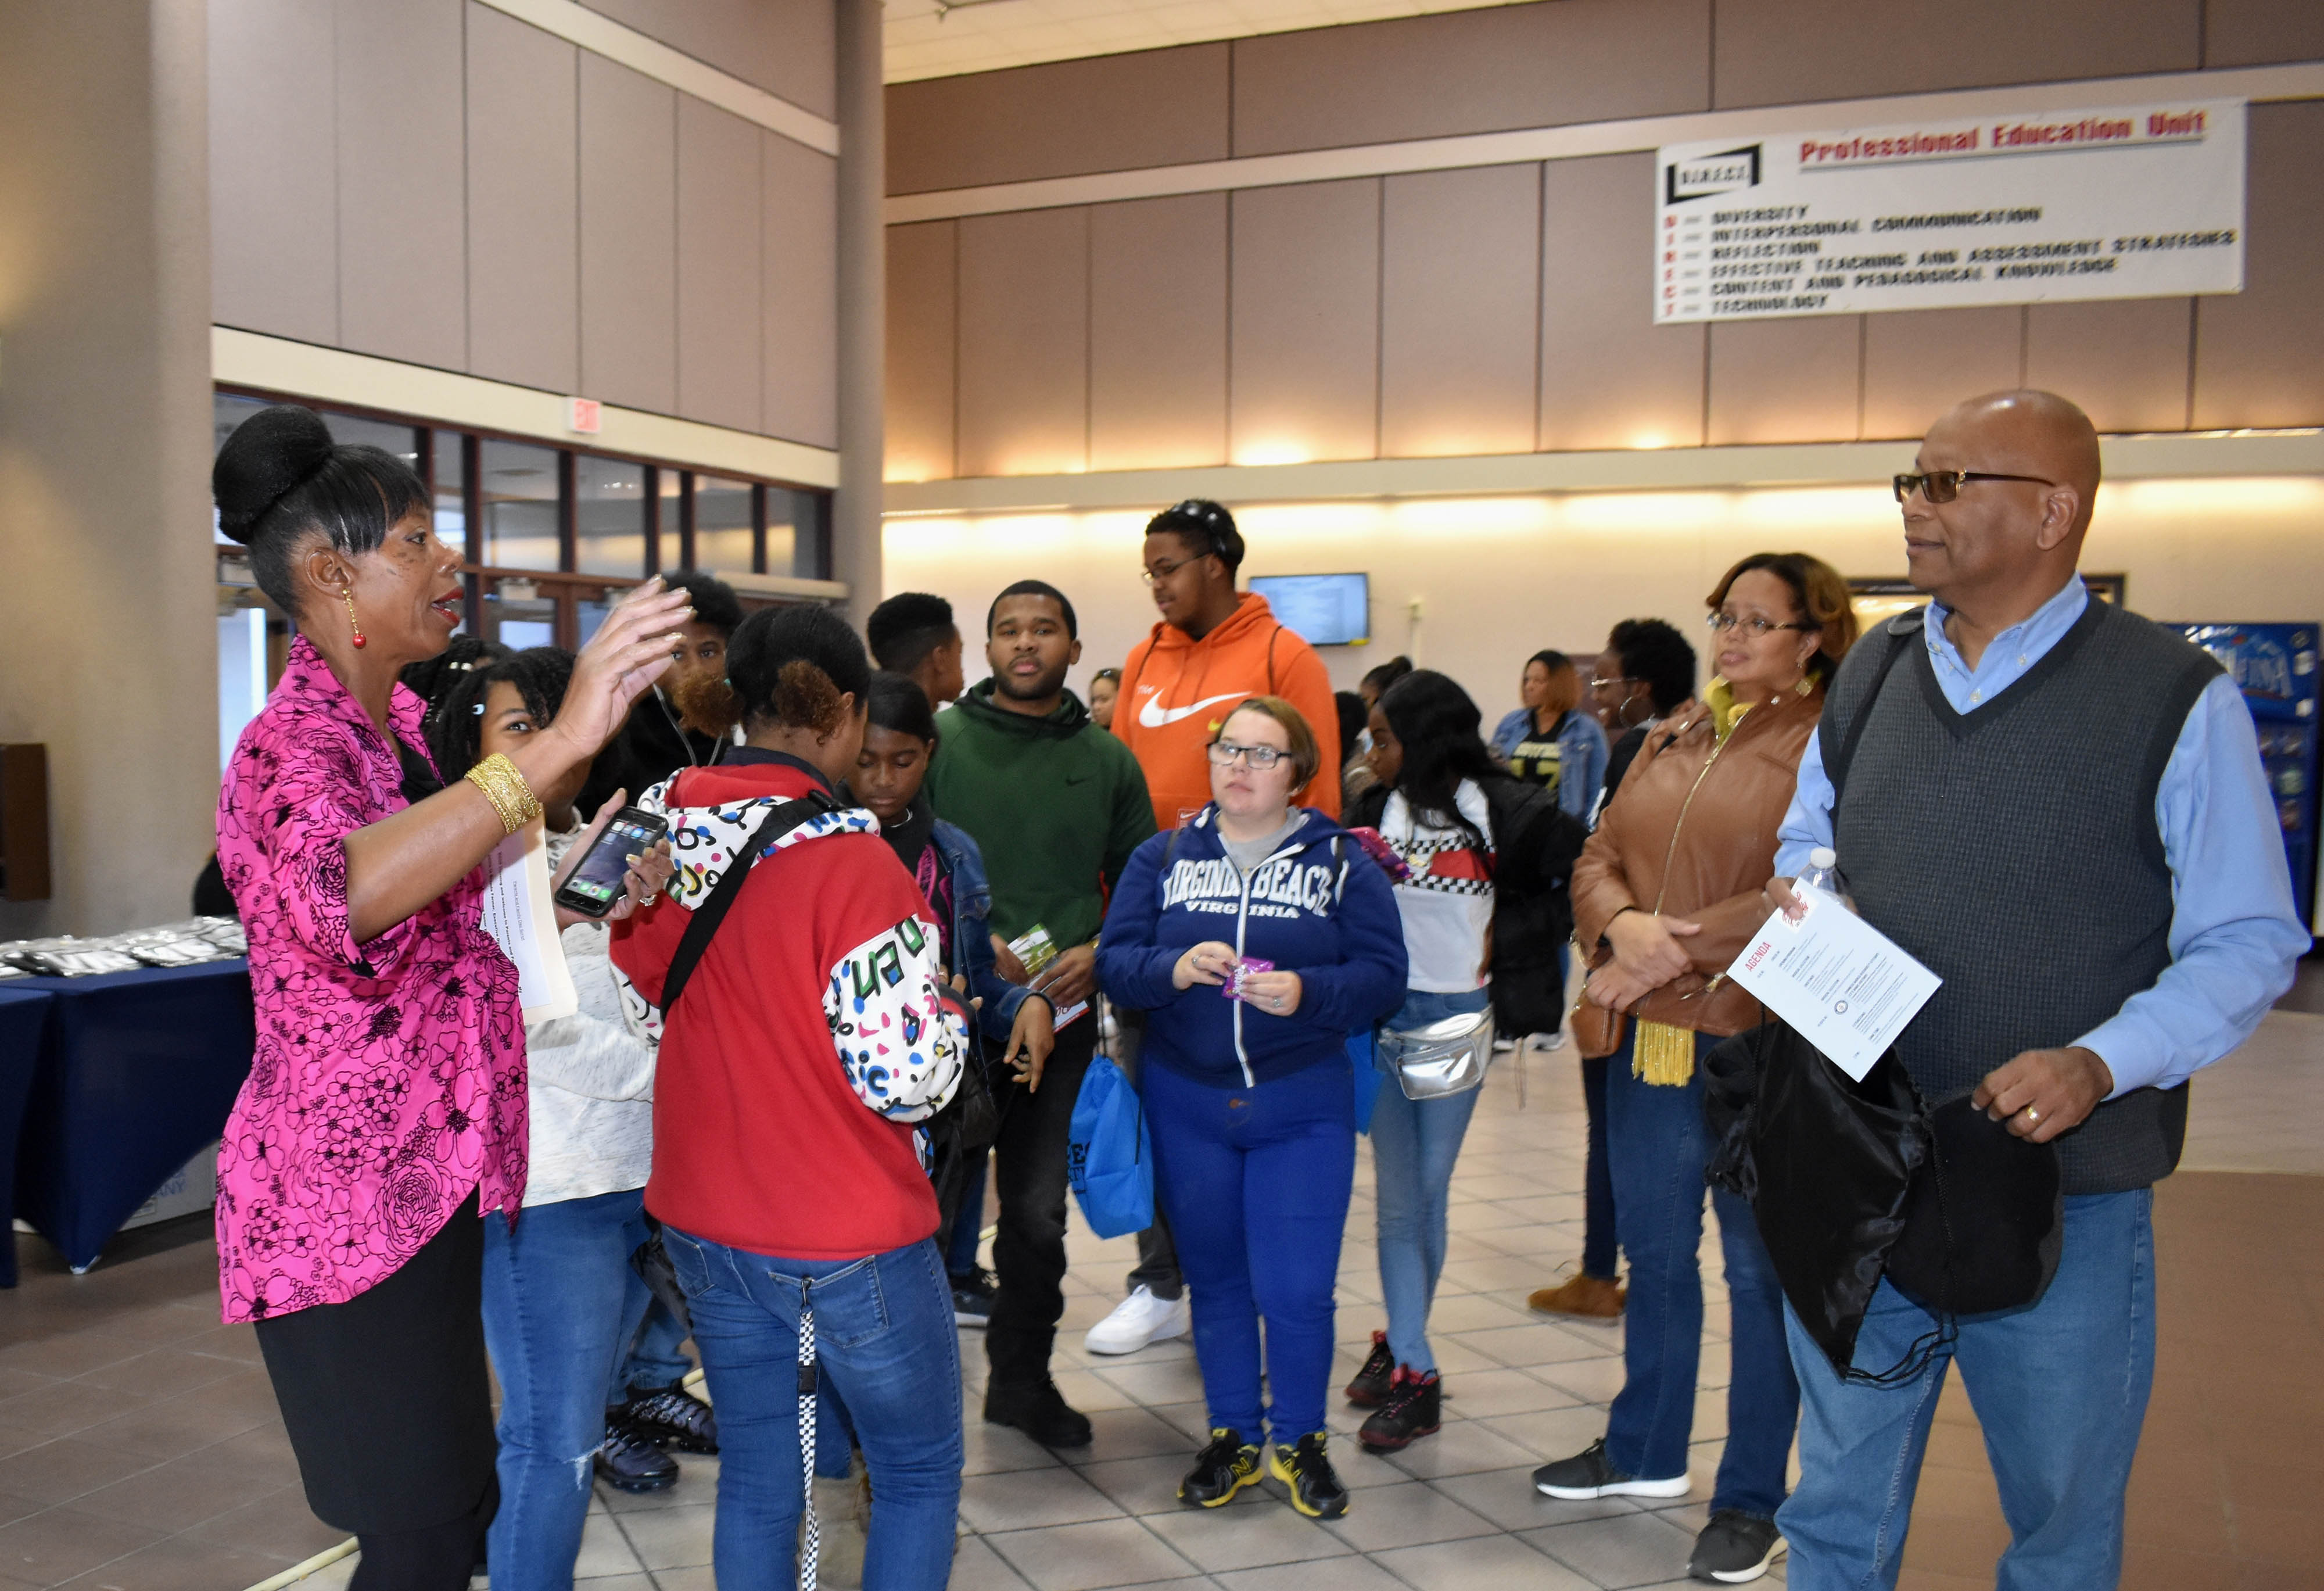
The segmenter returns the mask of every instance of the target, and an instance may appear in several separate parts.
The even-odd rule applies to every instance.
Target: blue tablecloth
[[[8,1241],[0,1242],[0,1287],[14,1287],[17,1281],[17,1265],[13,1235],[13,1194],[18,1144],[51,1013],[52,996],[46,988],[27,988],[17,979],[0,984],[0,1235],[8,1235]]]
[[[254,1054],[254,1020],[246,962],[237,959],[189,967],[152,969],[83,977],[13,979],[9,988],[46,992],[51,997],[50,1018],[24,1120],[14,1182],[17,1210],[53,1244],[75,1270],[86,1269],[124,1221],[195,1153],[219,1136]]]

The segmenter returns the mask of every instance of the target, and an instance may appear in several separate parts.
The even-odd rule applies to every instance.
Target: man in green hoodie
[[[991,923],[998,941],[1012,941],[1041,928],[1058,954],[1032,978],[1062,1019],[1047,1064],[1003,1091],[994,1163],[1001,1213],[993,1255],[1000,1287],[985,1333],[990,1370],[984,1419],[1019,1429],[1050,1447],[1084,1447],[1093,1437],[1089,1420],[1065,1403],[1048,1370],[1056,1324],[1063,1311],[1068,1130],[1073,1109],[1095,1043],[1094,948],[1109,892],[1134,849],[1155,831],[1150,798],[1138,760],[1122,742],[1096,726],[1064,681],[1081,654],[1074,608],[1061,591],[1031,579],[1007,587],[988,611],[986,658],[992,672],[937,717],[938,745],[925,787],[936,815],[967,831],[983,853],[991,888]]]

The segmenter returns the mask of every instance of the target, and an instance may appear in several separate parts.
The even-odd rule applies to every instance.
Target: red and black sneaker
[[[1388,1346],[1385,1332],[1374,1331],[1371,1351],[1354,1378],[1344,1387],[1344,1396],[1351,1404],[1369,1408],[1379,1406],[1388,1396],[1396,1364],[1394,1355]]]
[[[1396,1367],[1387,1398],[1366,1420],[1358,1433],[1359,1441],[1367,1450],[1377,1453],[1397,1451],[1440,1429],[1442,1391],[1440,1376],[1435,1371],[1421,1374],[1403,1366]]]

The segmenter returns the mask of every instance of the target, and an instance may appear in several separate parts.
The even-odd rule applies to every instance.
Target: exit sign
[[[600,401],[571,396],[567,401],[567,427],[573,432],[588,435],[597,435],[602,430],[602,406]]]

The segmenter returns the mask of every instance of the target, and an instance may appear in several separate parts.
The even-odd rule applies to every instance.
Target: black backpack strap
[[[708,895],[695,910],[664,977],[659,1006],[665,1022],[758,859],[788,833],[820,817],[845,809],[828,794],[817,791],[771,808],[737,849],[728,868]]]
[[[1849,709],[1835,756],[1830,740],[1826,741],[1825,772],[1833,791],[1832,810],[1836,812],[1848,771],[1870,717],[1883,691],[1886,679],[1923,632],[1924,609],[1916,609],[1882,626],[1889,643],[1870,685]]]

